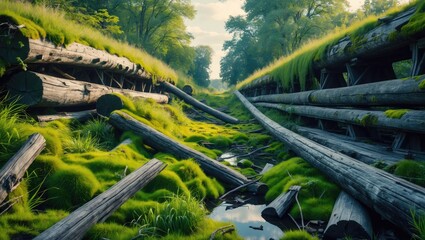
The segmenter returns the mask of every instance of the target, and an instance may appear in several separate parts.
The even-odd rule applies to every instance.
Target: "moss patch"
[[[317,240],[320,238],[310,235],[308,232],[304,231],[299,230],[295,231],[285,231],[285,233],[283,237],[279,240]]]
[[[390,167],[389,166],[386,170],[400,177],[418,185],[425,187],[425,163],[411,160],[403,160]]]
[[[406,113],[408,113],[409,110],[407,109],[399,109],[395,110],[386,110],[384,113],[387,118],[398,119],[402,118]]]
[[[419,84],[418,86],[420,88],[418,89],[425,90],[425,80],[422,80]]]

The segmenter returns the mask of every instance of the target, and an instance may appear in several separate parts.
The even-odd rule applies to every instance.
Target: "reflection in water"
[[[229,152],[225,152],[227,153],[223,153],[219,158],[225,160],[223,161],[229,162],[231,166],[237,166],[238,159],[237,158],[235,154],[236,153]]]
[[[238,233],[241,236],[245,239],[254,240],[261,240],[278,239],[283,236],[283,231],[278,227],[269,223],[261,216],[261,211],[267,206],[263,204],[259,205],[246,204],[240,207],[232,209],[226,210],[226,206],[229,209],[228,204],[224,203],[214,208],[209,217],[215,220],[221,221],[232,222],[235,226]],[[263,230],[256,230],[251,227],[257,228],[261,226],[263,226]]]

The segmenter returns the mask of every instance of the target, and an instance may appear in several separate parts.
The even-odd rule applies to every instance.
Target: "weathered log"
[[[8,194],[16,188],[19,184],[29,166],[31,165],[34,160],[40,153],[44,149],[46,141],[42,135],[37,133],[30,136],[23,146],[19,150],[0,170],[0,203],[6,198]]]
[[[383,111],[376,111],[352,109],[337,109],[312,106],[294,105],[287,105],[268,103],[256,103],[255,106],[260,107],[274,108],[288,113],[307,117],[334,121],[363,126],[364,127],[378,127],[401,130],[419,133],[425,133],[425,111],[409,110],[404,115],[399,118],[388,118]]]
[[[175,86],[167,82],[163,82],[161,83],[165,90],[166,90],[174,94],[178,97],[185,101],[187,103],[211,115],[225,122],[234,124],[239,123],[239,120],[229,115],[212,108],[192,97],[188,95],[184,92]]]
[[[138,121],[126,113],[115,111],[111,115],[109,120],[111,124],[120,129],[133,131],[133,132],[142,137],[145,143],[159,150],[167,152],[183,159],[193,158],[197,162],[207,175],[214,177],[220,181],[229,185],[238,187],[251,181],[238,172],[210,158],[205,155],[182,144],[170,138],[158,131]],[[252,184],[248,189],[255,192],[265,193],[268,187],[264,184],[257,183],[259,184]]]
[[[72,112],[61,112],[56,114],[50,115],[37,115],[37,120],[40,122],[47,122],[56,120],[61,119],[71,119],[83,122],[91,118],[96,114],[96,110],[84,110],[86,111]]]
[[[419,85],[423,81],[425,81],[425,76],[403,80],[392,80],[365,84],[347,87],[309,91],[285,94],[279,94],[265,95],[248,98],[250,102],[258,102],[281,103],[299,105],[313,105],[336,106],[357,106],[361,105],[374,106],[418,106],[422,106],[425,101],[425,89],[421,89]]]
[[[298,126],[296,129],[298,133],[314,141],[341,153],[349,156],[367,164],[372,164],[381,161],[388,165],[392,165],[405,158],[403,154],[393,152],[389,151],[387,146],[380,146],[382,145],[364,143],[359,141],[354,141],[350,137],[332,133],[318,129],[303,127]]]
[[[411,233],[411,228],[409,224],[411,220],[411,211],[413,210],[422,217],[425,213],[425,188],[416,185],[386,172],[363,163],[359,161],[316,143],[285,128],[268,118],[252,105],[243,95],[236,91],[235,93],[244,105],[253,115],[271,134],[284,143],[298,155],[322,172],[352,196],[366,205],[370,207],[387,219],[406,231]]]
[[[372,239],[373,234],[372,223],[370,217],[366,209],[356,200],[346,193],[342,191],[337,199],[332,212],[331,217],[324,233],[326,239],[342,239],[346,238],[359,239]]]
[[[95,223],[104,221],[117,209],[126,201],[158,175],[165,167],[167,165],[156,159],[153,159],[117,183],[105,192],[97,196],[73,212],[68,216],[51,227],[33,239],[43,240],[47,239],[51,240],[56,239],[81,239],[84,235]]]
[[[169,98],[164,95],[152,93],[138,92],[130,90],[114,88],[92,83],[63,79],[42,74],[33,72],[20,72],[20,73],[13,75],[7,84],[7,89],[11,97],[16,97],[20,103],[30,106],[43,107],[57,107],[89,105],[96,103],[97,99],[103,95],[110,93],[118,93],[135,97],[150,98],[160,103],[167,103]]]
[[[286,212],[288,212],[290,208],[295,200],[296,195],[299,191],[301,188],[301,186],[294,185],[289,188],[287,192],[281,194],[269,204],[267,206],[262,212],[262,215],[267,215],[282,218]]]

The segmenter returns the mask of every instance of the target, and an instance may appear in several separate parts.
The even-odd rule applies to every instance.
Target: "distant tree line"
[[[379,14],[398,4],[398,0],[366,0],[361,9],[354,13],[348,12],[348,0],[269,0],[265,1],[253,0],[245,0],[243,8],[246,14],[242,16],[231,16],[227,21],[225,26],[227,31],[233,35],[232,39],[225,42],[223,48],[227,53],[220,61],[222,79],[231,86],[245,79],[255,71],[266,66],[276,59],[289,54],[311,39],[320,37],[337,27],[344,27],[356,20],[360,20],[372,14]]]
[[[128,42],[143,49],[152,55],[162,60],[173,68],[180,72],[193,78],[196,83],[201,86],[208,86],[210,80],[209,71],[209,67],[211,63],[212,49],[207,46],[192,47],[190,44],[192,38],[191,34],[187,31],[184,23],[184,19],[192,19],[195,15],[195,10],[190,0],[28,0],[33,3],[45,5],[49,7],[60,9],[65,11],[68,17],[80,23],[89,25],[112,37]]]

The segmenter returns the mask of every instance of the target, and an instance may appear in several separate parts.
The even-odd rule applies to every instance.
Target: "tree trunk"
[[[338,88],[318,90],[284,94],[279,94],[265,95],[248,98],[250,102],[259,102],[280,103],[300,105],[344,106],[423,106],[425,99],[425,89],[421,89],[419,85],[425,80],[424,75],[416,79],[396,80],[385,81],[358,85],[354,86]]]
[[[19,150],[0,170],[0,203],[6,198],[8,194],[16,188],[19,184],[23,176],[36,157],[38,156],[45,146],[45,140],[42,135],[37,133],[30,136],[23,146]]]
[[[129,115],[119,111],[111,114],[109,119],[110,123],[116,127],[127,131],[129,130],[142,137],[145,143],[154,148],[174,155],[182,159],[187,159],[192,158],[199,163],[200,167],[204,170],[207,175],[214,177],[218,180],[233,187],[237,187],[250,182],[245,176],[234,170],[210,158],[205,155],[182,144],[170,138],[156,130],[138,121]],[[263,184],[258,183],[256,184],[252,184],[248,189],[254,192],[266,193],[267,189],[267,186]]]
[[[267,206],[262,212],[262,215],[266,215],[271,216],[282,218],[284,214],[288,212],[294,201],[297,194],[301,188],[301,186],[298,186],[294,185],[289,188],[287,192],[281,194],[269,204]]]
[[[332,212],[331,217],[324,233],[326,239],[342,239],[346,238],[359,239],[372,239],[373,234],[372,223],[370,217],[366,209],[356,200],[346,193],[342,191],[337,199]]]
[[[296,105],[287,105],[267,103],[256,103],[255,106],[260,107],[274,108],[288,113],[307,117],[328,120],[363,126],[364,127],[378,127],[408,131],[418,133],[425,133],[425,111],[410,110],[399,118],[388,118],[383,111],[375,111],[351,109],[337,109],[320,107]]]
[[[85,204],[73,212],[68,216],[51,227],[33,239],[41,240],[66,239],[81,239],[88,230],[96,223],[105,221],[111,214],[138,191],[146,185],[160,173],[167,165],[156,159],[153,159],[135,171],[124,178],[109,189]]]
[[[97,99],[103,95],[110,93],[118,93],[135,97],[150,98],[160,103],[167,103],[169,98],[164,95],[151,93],[140,92],[124,89],[113,88],[102,85],[80,81],[76,81],[58,78],[34,72],[20,72],[20,73],[13,75],[7,84],[7,88],[11,97],[17,97],[19,103],[30,106],[41,107],[55,107],[78,106],[88,105],[96,103]]]
[[[166,90],[174,94],[178,97],[185,101],[187,103],[211,115],[225,122],[235,124],[239,123],[239,120],[229,115],[212,108],[208,106],[194,98],[186,94],[186,93],[179,89],[175,86],[167,82],[163,82],[161,83],[165,90]]]
[[[38,115],[37,118],[39,122],[47,122],[56,120],[61,119],[71,119],[76,120],[82,122],[86,121],[91,118],[96,114],[95,110],[84,110],[86,111],[74,112],[61,112],[56,114],[50,115]]]
[[[425,215],[425,188],[421,187],[381,170],[365,164],[331,149],[320,145],[285,128],[268,118],[253,106],[243,95],[236,91],[235,93],[244,105],[265,128],[274,136],[281,141],[285,143],[298,155],[318,169],[352,196],[373,209],[387,219],[406,231],[412,233],[410,224],[411,220],[411,211],[414,210],[420,216]]]

